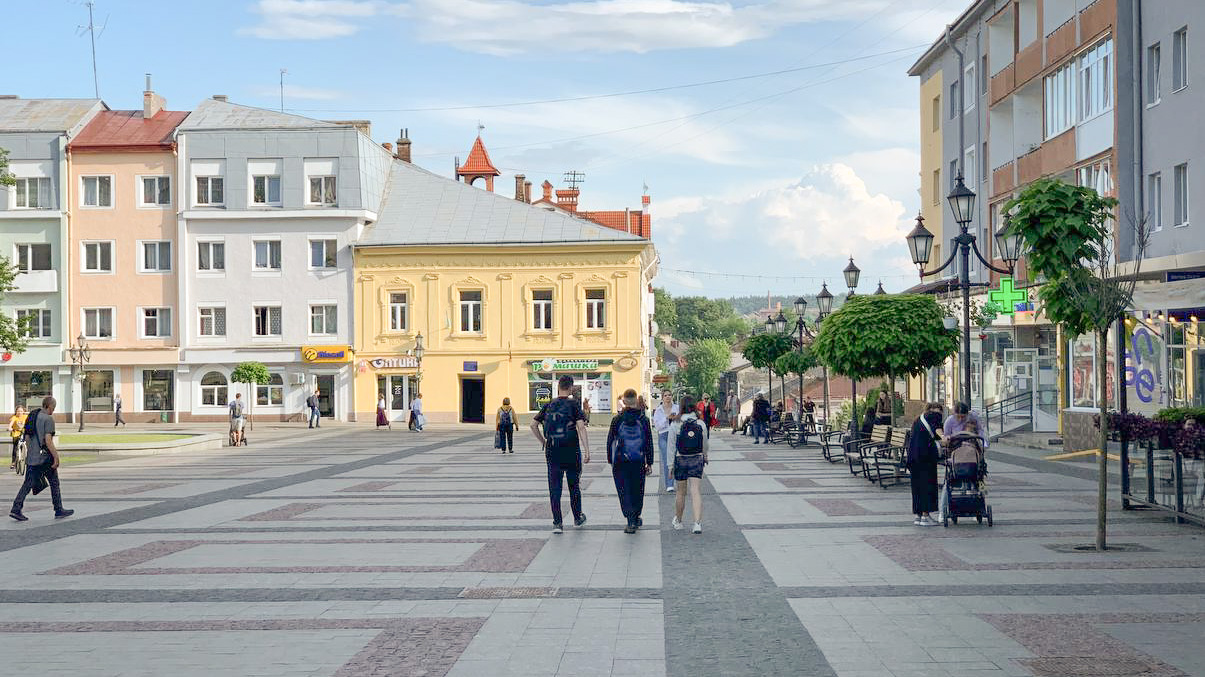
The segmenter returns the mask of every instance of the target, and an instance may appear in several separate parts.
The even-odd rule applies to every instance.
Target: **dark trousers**
[[[645,466],[641,463],[619,462],[612,465],[612,472],[621,507],[622,513],[627,520],[629,525],[634,525],[642,513],[645,489]]]
[[[13,503],[12,511],[19,513],[23,510],[25,498],[39,482],[41,477],[45,477],[48,482],[51,493],[53,507],[56,513],[60,513],[63,509],[59,477],[56,469],[52,467],[52,463],[48,462],[44,464],[28,466],[23,483]]]
[[[122,416],[122,411],[121,407],[115,408],[115,428],[119,425],[125,425],[125,422]]]
[[[312,407],[309,413],[309,422],[310,426],[315,427],[320,427],[320,411],[318,407]]]
[[[570,463],[565,463],[552,460],[547,461],[550,501],[554,524],[562,524],[563,519],[561,506],[562,484],[562,476],[568,484],[571,509],[576,520],[582,517],[582,506],[580,486],[580,478],[582,467],[580,459]]]
[[[501,449],[504,451],[513,451],[513,436],[514,430],[513,426],[508,426],[498,429],[501,436]]]
[[[18,448],[20,439],[19,437],[17,438],[13,438],[12,441],[11,464],[15,465],[16,464]]]

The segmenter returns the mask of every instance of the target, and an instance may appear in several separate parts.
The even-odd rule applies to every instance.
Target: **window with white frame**
[[[938,132],[940,129],[941,105],[940,94],[932,99],[931,109],[931,132]]]
[[[172,203],[171,194],[171,182],[169,176],[142,176],[141,181],[141,188],[140,205],[145,206],[168,206]]]
[[[965,173],[964,181],[966,185],[973,187],[976,182],[976,174],[978,167],[976,146],[970,146],[965,149],[963,165]]]
[[[336,204],[336,176],[311,176],[307,178],[309,183],[308,204],[314,204],[332,206]]]
[[[111,339],[113,335],[113,308],[84,308],[83,315],[84,334],[86,338],[97,339]]]
[[[337,334],[337,306],[333,304],[314,304],[310,306],[310,331],[311,335],[333,335]]]
[[[167,272],[172,270],[171,251],[171,241],[147,241],[141,243],[140,272]]]
[[[976,71],[974,62],[965,65],[963,81],[960,88],[963,94],[963,111],[971,111],[975,106],[977,88],[975,85],[975,79]]]
[[[198,335],[204,337],[224,337],[226,334],[226,308],[221,306],[198,307]]]
[[[1177,91],[1188,86],[1188,61],[1187,26],[1174,33],[1173,38],[1173,91]]]
[[[142,338],[162,338],[171,336],[171,309],[163,306],[158,308],[145,308],[141,309],[142,317]]]
[[[1070,129],[1075,123],[1077,118],[1074,79],[1075,68],[1069,63],[1044,78],[1045,139],[1050,139]]]
[[[482,292],[477,290],[461,291],[459,295],[460,323],[460,331],[478,333],[482,331]]]
[[[51,209],[51,184],[49,178],[41,177],[26,178],[17,178],[13,189],[15,193],[15,207],[19,209]]]
[[[221,176],[196,176],[196,204],[202,206],[220,206],[224,204],[224,178]]]
[[[282,333],[282,310],[280,306],[259,305],[253,308],[254,330],[254,337],[280,337]]]
[[[1087,121],[1113,109],[1113,40],[1109,38],[1085,52],[1078,60],[1078,89],[1079,121]]]
[[[281,177],[277,175],[257,175],[252,177],[252,203],[256,205],[273,206],[281,206]]]
[[[1163,226],[1162,217],[1162,191],[1161,172],[1151,173],[1147,178],[1147,202],[1149,218],[1149,228],[1153,231],[1161,231]]]
[[[225,261],[224,242],[206,241],[199,241],[197,244],[198,248],[197,257],[197,266],[199,271],[207,271],[212,272],[225,270]]]
[[[107,208],[113,206],[113,176],[84,176],[82,178],[81,206],[88,207]]]
[[[1094,189],[1102,196],[1109,196],[1113,189],[1111,177],[1111,162],[1106,159],[1077,169],[1077,181],[1080,186]]]
[[[1189,222],[1189,186],[1188,163],[1177,165],[1174,169],[1174,226],[1186,226]]]
[[[52,270],[51,259],[51,245],[43,243],[16,245],[18,271],[23,272]]]
[[[113,272],[112,256],[113,242],[83,242],[82,246],[83,250],[83,271],[90,273],[109,273]]]
[[[51,339],[51,309],[17,309],[16,316],[18,323],[23,326],[24,335],[32,339]]]
[[[549,330],[553,329],[553,290],[549,289],[538,289],[532,291],[532,297],[533,319],[532,328],[538,330]]]
[[[949,161],[948,173],[949,183],[951,191],[956,186],[957,180],[960,175],[958,160],[954,159]]]
[[[310,240],[310,268],[337,268],[337,241],[333,239],[325,240]]]
[[[254,257],[253,264],[254,269],[258,271],[279,271],[281,268],[281,244],[280,240],[260,240],[253,242]]]
[[[961,101],[959,83],[955,82],[950,84],[948,97],[949,107],[949,115],[950,119],[956,119],[960,111],[959,107]]]
[[[1161,84],[1160,80],[1161,72],[1161,47],[1159,42],[1147,48],[1146,76],[1147,80],[1147,103],[1152,105],[1158,103],[1161,99]]]
[[[392,292],[389,296],[390,331],[408,331],[408,295],[403,292]]]
[[[202,378],[200,383],[201,397],[201,404],[205,406],[212,406],[225,407],[228,403],[227,397],[228,383],[226,377],[219,372],[212,371],[205,374]]]
[[[283,404],[283,399],[284,383],[282,375],[278,373],[272,373],[268,384],[261,384],[257,385],[256,394],[256,404],[260,406],[278,406]]]
[[[604,289],[589,289],[585,291],[586,307],[586,328],[591,329],[604,329],[606,326],[606,293]]]
[[[304,158],[303,163],[303,168],[306,185],[306,204],[312,205],[334,206],[337,202],[337,194],[336,179],[338,158]]]

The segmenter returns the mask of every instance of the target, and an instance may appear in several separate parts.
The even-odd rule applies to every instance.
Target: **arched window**
[[[269,383],[257,385],[257,405],[266,405],[279,406],[283,404],[283,395],[284,383],[282,375],[278,373],[272,373]]]
[[[219,372],[212,371],[205,374],[201,380],[201,404],[207,406],[227,406],[227,380],[225,376]]]

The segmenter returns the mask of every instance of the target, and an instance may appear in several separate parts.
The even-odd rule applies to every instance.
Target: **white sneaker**
[[[666,493],[674,493],[675,491],[675,485],[671,485],[665,489]]]
[[[923,518],[923,522],[922,526],[937,526],[939,523],[930,517]]]
[[[925,524],[924,520],[923,519],[918,517],[918,518],[914,519],[913,524],[913,525],[918,526],[924,526]]]
[[[702,534],[702,527],[699,522],[695,522],[692,529],[692,534]]]
[[[684,526],[682,521],[677,517],[675,516],[672,521],[672,525],[673,529],[678,530],[682,530]]]

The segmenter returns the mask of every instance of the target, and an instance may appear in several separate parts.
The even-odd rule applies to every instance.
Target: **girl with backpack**
[[[503,453],[513,453],[513,434],[517,427],[516,415],[508,397],[502,400],[502,406],[497,410],[496,415],[497,448]]]
[[[672,523],[673,529],[680,530],[684,527],[682,520],[685,507],[686,491],[690,493],[694,521],[692,533],[697,534],[703,533],[701,524],[703,507],[701,492],[701,482],[703,475],[704,466],[708,461],[709,444],[705,427],[695,412],[696,401],[690,396],[683,396],[681,403],[682,416],[671,424],[669,436],[675,452],[673,472],[676,485],[675,516]]]
[[[639,407],[638,396],[635,390],[627,389],[622,396],[623,410],[611,420],[607,442],[607,452],[623,515],[628,520],[624,532],[633,535],[642,524],[641,512],[643,507],[645,479],[651,469],[653,461],[653,440],[650,422]]]

